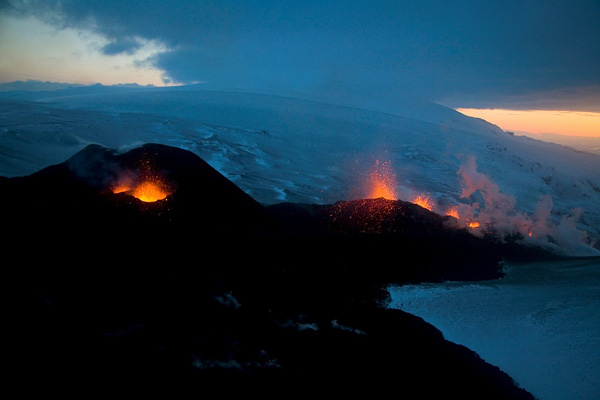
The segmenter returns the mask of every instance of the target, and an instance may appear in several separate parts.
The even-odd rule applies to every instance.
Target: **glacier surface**
[[[440,329],[446,339],[465,346],[476,352],[485,360],[507,372],[522,387],[541,400],[577,399],[588,400],[600,398],[600,259],[586,259],[509,265],[504,279],[486,282],[449,282],[437,284],[408,285],[390,288],[391,302],[389,306],[418,316]]]
[[[321,204],[367,197],[370,174],[378,161],[386,162],[395,170],[395,191],[403,201],[424,193],[433,200],[436,212],[444,214],[449,207],[466,203],[477,214],[487,206],[488,215],[495,204],[485,204],[480,192],[464,198],[464,177],[458,173],[468,160],[476,160],[476,173],[487,177],[512,207],[500,211],[511,216],[510,224],[532,225],[542,202],[548,209],[542,222],[556,231],[552,240],[543,239],[547,245],[556,245],[560,238],[578,240],[571,252],[582,255],[600,254],[593,246],[600,236],[600,156],[559,145],[510,134],[482,120],[471,118],[435,103],[414,99],[385,102],[347,98],[332,105],[329,99],[288,97],[253,93],[198,90],[194,87],[174,89],[114,90],[86,88],[82,95],[75,91],[3,94],[0,103],[0,175],[9,177],[29,174],[49,165],[61,162],[92,142],[119,149],[126,149],[148,142],[161,143],[193,151],[261,203],[270,204],[284,201]],[[498,227],[504,222],[494,219]]]

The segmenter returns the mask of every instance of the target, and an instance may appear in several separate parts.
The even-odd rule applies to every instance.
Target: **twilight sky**
[[[204,82],[217,88],[270,90],[315,93],[335,92],[393,100],[398,95],[418,95],[453,107],[478,108],[569,110],[600,112],[600,0],[441,1],[437,0],[405,1],[312,0],[292,1],[215,0],[211,1],[119,0],[38,1],[0,0],[0,82],[31,79],[67,82],[112,84],[133,82],[158,85]]]

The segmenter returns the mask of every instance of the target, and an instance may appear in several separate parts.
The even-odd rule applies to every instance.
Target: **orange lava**
[[[121,184],[112,188],[112,190],[114,194],[123,193],[127,192],[131,190],[131,185]]]
[[[466,224],[466,226],[472,229],[475,229],[481,226],[479,222],[464,218],[461,218],[458,212],[458,207],[456,206],[452,206],[451,208],[446,211],[446,215],[457,219],[461,221]]]
[[[398,197],[395,191],[396,180],[396,176],[391,166],[389,161],[381,162],[377,160],[373,171],[371,172],[369,180],[369,191],[368,198],[383,198],[389,200],[397,200]]]
[[[147,202],[153,202],[164,199],[170,194],[166,191],[157,183],[149,181],[145,181],[139,185],[132,191],[132,195],[142,201]]]
[[[112,189],[113,194],[125,193],[137,198],[144,202],[155,202],[164,199],[171,194],[164,184],[158,181],[146,180],[135,184],[128,182],[122,182],[116,185]]]
[[[420,195],[413,199],[412,203],[416,204],[430,211],[432,211],[434,207],[434,204],[432,200],[428,197],[424,195]]]
[[[453,206],[446,212],[446,215],[454,218],[459,219],[459,215],[458,212],[457,207]]]

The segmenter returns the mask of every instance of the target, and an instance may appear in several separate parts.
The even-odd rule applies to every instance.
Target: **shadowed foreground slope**
[[[346,215],[343,202],[332,206],[282,205],[264,208],[194,154],[162,145],[146,145],[121,154],[99,146],[90,146],[70,159],[26,177],[0,180],[0,210],[7,239],[3,252],[6,292],[11,300],[5,322],[9,328],[11,379],[27,390],[77,391],[82,384],[89,390],[112,390],[119,382],[136,391],[193,389],[197,394],[216,389],[221,393],[305,394],[408,393],[415,396],[459,396],[463,398],[532,398],[528,393],[516,387],[511,378],[464,347],[445,341],[440,332],[419,318],[380,306],[386,299],[385,284],[421,280],[497,278],[502,251],[492,244],[459,231],[449,230],[439,218],[413,205],[376,199],[361,204],[345,203],[348,208],[389,206],[394,218],[385,217],[374,229],[354,226],[356,219]],[[148,180],[164,189],[165,198],[146,203],[133,196],[137,187]],[[121,192],[115,188],[126,181],[128,186]],[[370,223],[374,211],[363,217]]]

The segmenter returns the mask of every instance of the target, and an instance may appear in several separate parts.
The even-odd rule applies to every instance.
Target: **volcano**
[[[93,222],[86,219],[96,217],[97,228],[102,228],[106,225],[119,224],[129,218],[156,218],[169,221],[177,225],[192,224],[203,229],[236,229],[246,225],[259,226],[257,219],[261,211],[261,206],[202,160],[191,153],[163,145],[149,144],[121,154],[113,150],[97,145],[90,145],[63,163],[52,166],[26,177],[4,180],[3,192],[10,195],[4,197],[3,206],[14,210],[21,218],[32,219],[55,218],[57,227],[68,225],[60,222],[61,218],[69,218],[78,213],[82,213],[74,223],[89,225]],[[160,204],[145,207],[137,201],[154,202],[161,200]],[[157,197],[150,200],[143,197],[144,187],[147,195]],[[219,209],[214,213],[206,213],[207,209]],[[200,215],[203,223],[197,224]]]
[[[11,360],[16,380],[43,382],[45,392],[75,390],[72,382],[111,390],[124,384],[136,390],[191,388],[198,393],[258,393],[303,394],[410,393],[425,397],[458,395],[462,398],[533,398],[515,385],[510,377],[465,348],[446,341],[438,330],[410,314],[381,307],[388,300],[385,284],[448,279],[487,279],[501,276],[500,260],[514,251],[449,225],[450,217],[440,216],[412,203],[378,198],[323,205],[283,203],[269,206],[261,205],[193,153],[164,145],[148,144],[123,153],[92,144],[64,162],[24,177],[0,179],[0,207],[5,233],[5,276],[11,301]],[[161,194],[143,198],[135,194],[140,186],[152,184]]]

